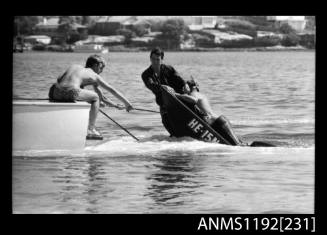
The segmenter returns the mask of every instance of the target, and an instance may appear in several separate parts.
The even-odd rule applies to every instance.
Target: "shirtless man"
[[[99,75],[105,66],[105,62],[101,56],[93,55],[87,59],[85,67],[78,65],[71,65],[62,75],[58,77],[57,82],[50,87],[49,96],[50,100],[60,102],[66,102],[85,101],[91,104],[87,137],[87,139],[103,139],[102,135],[96,130],[95,125],[96,120],[100,105],[100,103],[115,107],[119,109],[125,108],[119,104],[115,104],[104,96],[99,87],[99,85],[111,93],[125,104],[126,111],[132,110],[133,108],[130,102],[118,91],[114,87],[110,85]],[[90,90],[82,89],[88,85],[93,85],[95,92]]]
[[[205,120],[210,126],[220,134],[233,145],[247,145],[241,141],[234,132],[231,125],[229,121],[224,115],[215,113],[212,109],[209,101],[206,96],[199,92],[199,87],[197,83],[192,79],[191,81],[187,81],[187,85],[184,89],[184,94],[175,93],[175,96],[182,100],[188,104],[188,106],[191,105],[196,106],[199,110],[199,112],[196,112],[199,116]],[[192,108],[193,111],[196,111],[196,108]]]

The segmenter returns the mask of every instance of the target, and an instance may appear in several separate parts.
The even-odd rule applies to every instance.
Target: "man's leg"
[[[226,117],[222,115],[218,118],[217,118],[215,122],[211,125],[213,128],[215,130],[225,139],[232,145],[241,145],[242,143],[234,132],[230,123]]]
[[[219,116],[216,112],[213,111],[210,104],[208,100],[205,96],[201,94],[201,96],[199,93],[199,99],[197,103],[198,108],[208,116],[208,118],[207,122],[211,125]]]
[[[77,98],[77,100],[81,101],[85,101],[91,104],[91,107],[89,115],[89,125],[88,129],[92,130],[93,129],[95,128],[95,124],[97,117],[98,112],[99,110],[100,102],[98,94],[90,90],[81,89]]]

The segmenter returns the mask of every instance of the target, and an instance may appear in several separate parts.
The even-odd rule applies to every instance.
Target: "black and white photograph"
[[[63,16],[59,15],[43,16],[13,16],[12,115],[12,214],[253,214],[315,214],[315,158],[316,16],[248,15],[183,15],[167,16],[163,15]],[[208,228],[203,220],[195,228]]]

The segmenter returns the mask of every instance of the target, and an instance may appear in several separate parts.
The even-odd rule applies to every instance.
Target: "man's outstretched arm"
[[[113,102],[103,94],[102,90],[97,86],[94,86],[94,89],[99,96],[100,100],[100,101],[104,103],[110,107],[114,107],[119,109],[123,109],[124,107],[122,105],[116,104]]]
[[[125,104],[127,112],[128,111],[133,109],[133,107],[131,103],[130,103],[126,97],[112,86],[110,85],[106,82],[98,75],[96,81],[97,79],[98,84],[104,88],[111,93]]]

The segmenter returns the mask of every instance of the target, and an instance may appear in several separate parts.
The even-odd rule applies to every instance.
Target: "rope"
[[[160,113],[160,112],[152,110],[144,109],[138,108],[134,108],[134,110],[145,111],[147,112]]]
[[[99,110],[100,112],[112,121],[117,125],[131,136],[136,140],[139,141],[139,139],[137,138],[132,134],[125,128],[123,127],[113,119],[110,117],[104,112],[100,109]]]

